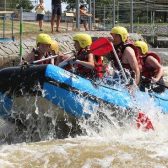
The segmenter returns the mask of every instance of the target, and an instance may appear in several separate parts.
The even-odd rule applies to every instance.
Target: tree
[[[68,4],[66,8],[67,10],[68,11],[76,9],[76,0],[62,0],[62,2],[64,2]],[[84,4],[88,2],[85,2],[88,0],[80,0],[80,4]]]
[[[6,0],[7,6],[7,8],[14,9],[19,9],[21,5],[23,7],[24,11],[31,11],[34,7],[32,3],[32,1],[28,0]]]

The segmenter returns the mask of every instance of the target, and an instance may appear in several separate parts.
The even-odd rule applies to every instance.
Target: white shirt
[[[41,7],[37,7],[35,9],[37,14],[43,14],[44,15],[45,14],[45,10],[44,10],[46,8],[44,7],[44,3],[41,4],[43,6],[44,9],[41,8]],[[39,4],[40,5],[40,4]]]

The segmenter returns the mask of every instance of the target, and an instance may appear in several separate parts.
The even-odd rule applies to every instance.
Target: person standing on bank
[[[61,0],[52,0],[52,5],[51,3],[52,7],[52,11],[51,24],[51,33],[55,32],[54,31],[54,28],[55,16],[57,16],[56,25],[56,32],[60,32],[59,29],[61,19],[62,9],[61,4]]]
[[[86,10],[84,5],[81,5],[80,8],[80,24],[84,24],[83,25],[85,29],[85,31],[88,31],[88,24],[87,23],[88,17],[91,17],[93,15],[89,13],[86,11]]]
[[[40,3],[36,6],[35,10],[37,14],[37,19],[36,20],[38,21],[39,25],[39,30],[42,31],[43,31],[42,26],[43,28],[43,21],[45,13],[44,1],[42,0],[40,0]]]

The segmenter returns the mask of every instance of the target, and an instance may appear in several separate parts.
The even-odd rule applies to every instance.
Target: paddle
[[[91,44],[90,49],[91,53],[93,53],[93,55],[100,56],[106,55],[107,54],[112,51],[113,51],[113,49],[111,43],[107,38],[102,37],[100,38],[99,38]]]
[[[52,55],[54,56],[50,56],[46,58],[45,58],[35,61],[32,62],[32,64],[36,64],[47,60],[51,60],[50,59],[58,57],[60,55]],[[68,51],[70,52],[66,52],[62,55],[66,55],[72,53],[74,51]]]
[[[106,38],[103,37],[98,39],[94,42],[93,42],[90,48],[91,51],[94,55],[101,56],[105,55],[112,51],[113,51],[113,52],[118,63],[122,72],[123,76],[125,79],[125,80],[127,84],[128,80],[126,76],[123,68],[117,54],[115,49],[112,43]],[[148,117],[148,116],[144,114],[144,113],[140,111],[138,114],[137,121],[136,119],[137,123],[137,127],[139,128],[143,128],[145,130],[154,130],[154,129],[153,125],[151,121]]]
[[[93,42],[90,48],[91,52],[95,55],[102,56],[107,54],[112,51],[113,51],[114,54],[117,61],[119,65],[126,82],[128,82],[128,81],[122,66],[115,49],[112,43],[106,38],[102,38],[104,37],[98,39],[94,42]],[[137,127],[139,128],[143,128],[145,130],[154,130],[154,129],[153,125],[151,121],[143,112],[139,112],[138,115],[136,122],[137,120]]]
[[[122,74],[125,80],[126,84],[128,84],[128,80],[126,76],[125,72],[122,66],[118,56],[115,49],[113,44],[112,43],[113,52],[117,61],[122,72]]]
[[[113,50],[112,47],[112,46],[108,39],[106,38],[100,37],[102,38],[99,38],[91,44],[90,48],[90,52],[94,54],[92,55],[101,56],[105,55],[107,54]],[[69,63],[67,62],[73,59],[72,57],[65,59],[64,61],[57,65],[60,67],[63,67],[67,65]]]
[[[143,113],[144,112],[139,112],[138,115],[136,122],[137,122],[137,128],[141,128],[146,131],[149,130],[154,130],[154,129],[153,125],[151,121],[148,117],[148,116]]]
[[[112,50],[114,54],[118,64],[119,64],[119,66],[122,72],[122,74],[126,82],[127,83],[128,83],[128,79],[127,78],[124,70],[118,56],[114,47],[113,43],[110,42],[107,38],[103,37],[100,38],[99,38],[94,42],[93,42],[90,48],[91,51],[94,55],[101,56],[105,55],[111,52]]]
[[[154,130],[153,124],[152,123],[148,116],[143,112],[142,112],[140,108],[133,108],[139,111],[138,112],[136,120],[136,125],[138,129],[141,129],[145,131],[150,130]],[[137,98],[132,94],[135,92],[131,92],[130,96],[131,96],[133,102],[139,101],[135,99]]]
[[[67,65],[68,64],[70,64],[68,63],[74,59],[76,58],[73,56],[71,56],[67,58],[63,61],[58,64],[58,67],[63,67]]]
[[[55,55],[53,56],[53,55],[46,58],[41,59],[36,61],[33,61],[32,64],[36,64],[47,60],[51,60],[50,59],[58,57],[60,55]]]

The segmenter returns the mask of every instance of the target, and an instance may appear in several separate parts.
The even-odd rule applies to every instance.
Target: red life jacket
[[[134,50],[135,54],[138,64],[138,65],[141,72],[142,68],[141,61],[139,57],[139,53],[136,47],[133,42],[128,40],[129,41],[127,41],[124,43],[122,43],[116,46],[114,46],[119,59],[123,67],[124,68],[125,68],[131,71],[132,70],[130,65],[128,64],[122,63],[122,59],[125,48],[129,46],[130,47]],[[112,53],[111,58],[113,62],[114,66],[117,70],[120,70],[120,68],[116,58],[115,57],[114,53]]]
[[[84,77],[93,78],[94,74],[94,70],[88,68],[80,64],[76,64],[76,73]],[[86,61],[87,63],[88,59],[88,51],[85,49],[81,49],[77,54],[76,58],[77,60]]]
[[[95,56],[95,69],[96,77],[101,78],[103,77],[103,61],[101,57],[103,56]]]
[[[159,63],[161,63],[161,59],[160,58],[157,54],[152,52],[148,52],[145,56],[142,56],[140,57],[142,61],[141,60],[142,64],[142,76],[147,77],[145,78],[150,78],[150,79],[156,75],[158,73],[159,69],[155,69],[147,64],[146,63],[146,59],[150,56],[154,57]]]
[[[41,56],[38,50],[34,48],[33,49],[32,51],[34,52],[34,60],[36,61],[42,59],[43,56]],[[44,61],[37,63],[39,64],[51,64],[51,60],[46,60]],[[49,55],[47,54],[43,57],[47,58]]]

